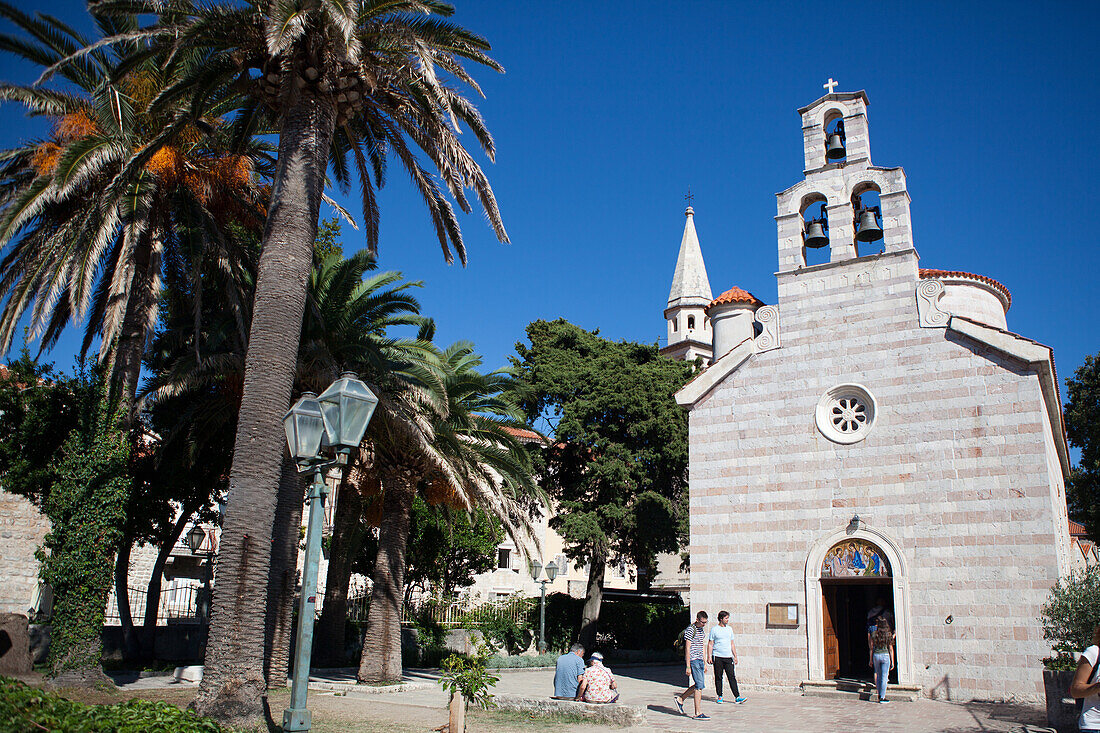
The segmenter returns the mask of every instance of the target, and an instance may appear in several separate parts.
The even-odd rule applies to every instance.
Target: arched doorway
[[[806,572],[809,680],[858,679],[871,679],[866,636],[868,614],[885,612],[893,619],[897,640],[897,668],[892,682],[912,683],[912,672],[906,564],[896,544],[882,533],[855,519],[849,526],[821,539],[808,554]],[[883,611],[876,610],[879,603],[883,605]]]

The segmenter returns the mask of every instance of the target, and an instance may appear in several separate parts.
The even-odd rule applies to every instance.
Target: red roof
[[[750,293],[738,287],[733,287],[720,295],[708,304],[704,310],[708,310],[718,305],[736,303],[746,303],[758,306],[763,305],[763,302]]]
[[[1079,537],[1083,537],[1087,536],[1087,531],[1084,525],[1073,520],[1068,520],[1068,528],[1070,536]]]
[[[989,285],[1003,294],[1006,299],[1006,312],[1011,305],[1012,298],[1010,292],[1003,284],[989,277],[961,271],[954,271],[946,270],[921,268],[918,272],[919,278],[939,278],[943,277],[972,279]]]
[[[530,441],[543,443],[547,441],[542,435],[532,430],[509,427],[505,426],[502,430],[523,441]]]

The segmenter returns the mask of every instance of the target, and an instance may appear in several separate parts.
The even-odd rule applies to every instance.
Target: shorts
[[[694,659],[690,661],[690,667],[692,675],[693,686],[700,691],[705,689],[705,661],[700,659],[698,660]]]

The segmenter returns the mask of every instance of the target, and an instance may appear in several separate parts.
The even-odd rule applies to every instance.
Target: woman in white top
[[[1073,698],[1084,698],[1082,710],[1078,723],[1079,729],[1082,733],[1100,733],[1100,623],[1094,627],[1090,646],[1081,654],[1075,674],[1068,691]]]

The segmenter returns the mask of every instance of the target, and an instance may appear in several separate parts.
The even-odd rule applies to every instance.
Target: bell
[[[825,229],[824,220],[814,219],[807,223],[804,236],[804,245],[811,248],[820,248],[828,246],[829,239]]]
[[[826,160],[838,160],[846,157],[846,151],[842,137],[838,131],[834,131],[828,135],[826,154]]]
[[[883,238],[883,232],[877,221],[877,207],[871,207],[860,210],[858,226],[856,237],[857,241],[864,242],[871,242],[879,240]]]

